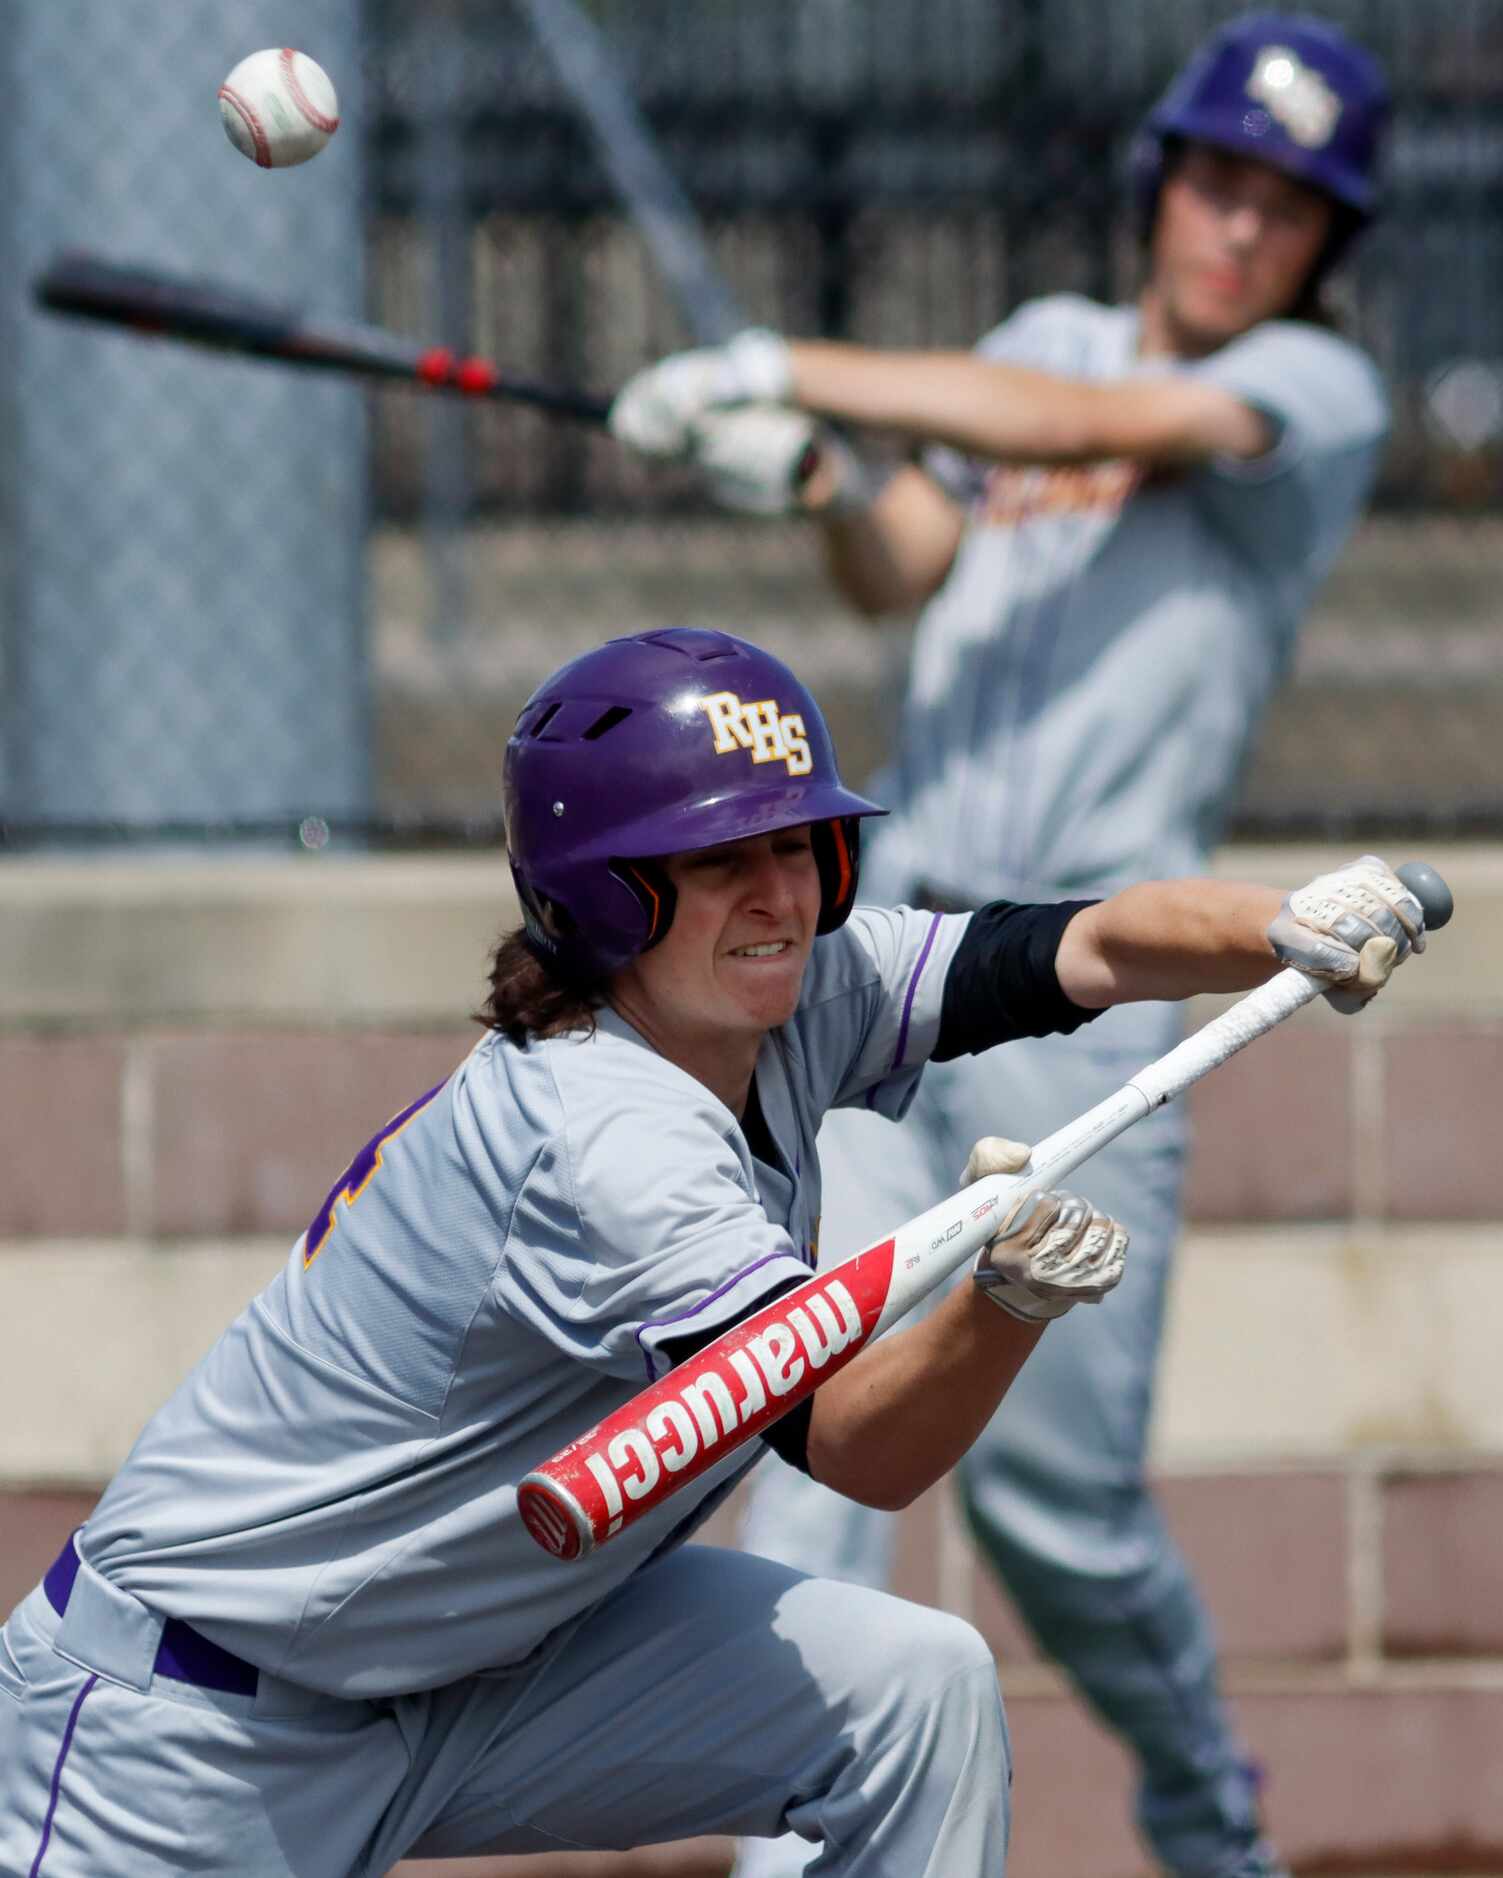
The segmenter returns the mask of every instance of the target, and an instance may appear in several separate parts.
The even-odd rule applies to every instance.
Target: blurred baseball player
[[[1375,158],[1388,103],[1383,77],[1368,55],[1318,19],[1262,13],[1223,26],[1197,52],[1147,119],[1132,155],[1147,274],[1135,304],[1111,307],[1068,293],[1027,302],[967,354],[892,354],[752,332],[639,373],[612,409],[616,435],[648,452],[692,456],[725,504],[775,513],[800,503],[819,514],[836,585],[868,614],[922,604],[896,762],[878,789],[895,810],[868,858],[876,898],[952,910],[989,900],[1106,892],[1131,878],[1197,873],[1220,833],[1247,751],[1313,594],[1350,532],[1373,481],[1388,415],[1372,362],[1330,325],[1320,297],[1327,272],[1375,211]],[[1093,1163],[1092,1189],[1135,1233],[1134,1270],[1111,1312],[1077,1314],[1055,1337],[960,1469],[967,1516],[1034,1633],[1139,1757],[1141,1827],[1169,1871],[1211,1878],[1275,1870],[1258,1826],[1253,1777],[1222,1713],[1211,1631],[1143,1481],[1144,1455],[1168,1261],[1179,1223],[1183,1119],[1167,1111]],[[930,1078],[901,1135],[869,1116],[842,1116],[822,1134],[828,1247],[859,1245],[933,1189],[970,1135],[1012,1116],[1052,1127],[1117,1085],[1128,1065],[1168,1048],[1178,1020],[1169,1006],[1136,1006],[1071,1045],[1032,1041]],[[793,1479],[765,1479],[747,1543],[810,1569],[884,1583],[888,1541],[881,1520]],[[931,447],[883,484],[806,414],[878,427]],[[801,1870],[805,1847],[745,1857],[743,1878]],[[1309,752],[1313,791],[1324,753]]]
[[[1285,959],[1364,999],[1423,938],[1422,909],[1371,857],[1292,896],[1204,880],[1141,885],[1104,900],[989,906],[972,916],[853,908],[861,819],[880,811],[842,785],[816,701],[781,663],[722,632],[677,628],[612,642],[563,668],[525,706],[506,750],[506,820],[525,925],[497,947],[482,1040],[450,1078],[396,1114],[338,1177],[286,1264],[148,1425],[115,1480],[0,1637],[0,1870],[43,1878],[234,1871],[238,1878],[376,1878],[401,1857],[623,1846],[713,1832],[772,1835],[791,1825],[824,1844],[823,1874],[996,1878],[1005,1862],[1008,1751],[994,1663],[961,1620],[748,1555],[682,1543],[758,1455],[752,1442],[580,1563],[560,1565],[523,1530],[515,1489],[527,1471],[744,1314],[808,1277],[820,1214],[815,1132],[827,1107],[856,1103],[901,1115],[927,1061],[1083,1024],[1116,1002],[1261,983]],[[1047,1330],[1119,1282],[1123,1229],[1066,1193],[1018,1203],[964,1285],[919,1323],[863,1352],[767,1437],[792,1466],[871,1504],[903,1505],[956,1462]],[[966,1176],[1019,1168],[1027,1148],[994,1138],[975,1144]]]

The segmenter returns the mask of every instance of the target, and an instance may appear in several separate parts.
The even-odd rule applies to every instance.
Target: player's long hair
[[[573,1033],[594,1034],[596,1012],[605,1001],[605,982],[587,983],[565,979],[530,946],[522,927],[503,934],[492,955],[489,995],[481,1009],[474,1014],[475,1021],[504,1035],[513,1045],[524,1050],[531,1040]]]

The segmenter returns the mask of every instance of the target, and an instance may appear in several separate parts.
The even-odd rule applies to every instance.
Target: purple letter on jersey
[[[391,1118],[354,1158],[330,1192],[305,1235],[303,1263],[306,1270],[325,1245],[337,1222],[336,1205],[342,1197],[347,1205],[353,1204],[382,1164],[382,1150],[445,1085],[441,1082]]]

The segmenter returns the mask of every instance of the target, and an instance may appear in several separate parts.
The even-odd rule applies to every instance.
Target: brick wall
[[[1503,1001],[1490,967],[1503,931],[1503,854],[1477,848],[1434,855],[1457,889],[1458,918],[1369,1014],[1350,1024],[1315,1006],[1195,1090],[1191,1212],[1165,1357],[1154,1450],[1170,1517],[1203,1582],[1224,1642],[1229,1688],[1250,1741],[1269,1771],[1269,1815],[1303,1872],[1503,1870],[1503,1623],[1496,1591],[1503,1548],[1503,1392],[1496,1387],[1496,1329],[1503,1307],[1492,1162],[1503,1056]],[[7,1299],[7,1362],[0,1376],[0,1608],[25,1590],[118,1461],[137,1426],[283,1257],[345,1160],[391,1112],[446,1073],[475,1033],[462,1021],[505,904],[494,860],[231,864],[7,863],[0,871],[0,1293]],[[1015,1878],[1127,1878],[1142,1867],[1128,1828],[1128,1768],[1027,1645],[936,1492],[904,1518],[901,1588],[971,1615],[997,1648],[1018,1762]],[[687,1878],[725,1871],[723,1845],[631,1857],[473,1866],[522,1878]],[[1311,851],[1229,853],[1220,871],[1289,882],[1337,857]]]

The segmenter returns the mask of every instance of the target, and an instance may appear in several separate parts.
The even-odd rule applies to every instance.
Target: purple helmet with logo
[[[811,693],[782,662],[753,645],[717,630],[672,628],[613,640],[563,666],[524,705],[505,750],[503,806],[512,869],[530,942],[569,973],[597,977],[615,970],[663,938],[672,920],[675,893],[657,858],[811,823],[823,895],[818,931],[831,932],[844,922],[854,901],[858,875],[860,818],[887,812],[842,786],[828,729]]]
[[[1388,87],[1378,62],[1329,23],[1306,15],[1259,12],[1239,16],[1212,34],[1189,59],[1145,120],[1130,154],[1134,186],[1143,229],[1150,230],[1170,142],[1182,139],[1204,143],[1271,165],[1331,197],[1341,210],[1333,239],[1317,265],[1323,271],[1338,251],[1377,211],[1377,157],[1391,102]]]

